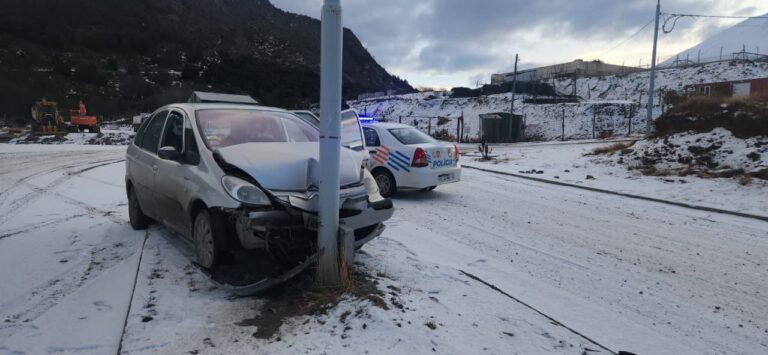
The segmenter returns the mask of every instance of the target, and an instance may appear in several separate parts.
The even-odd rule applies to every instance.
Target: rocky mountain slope
[[[185,99],[193,89],[217,90],[251,94],[270,106],[305,107],[319,99],[320,22],[311,18],[282,11],[266,0],[142,0],[128,1],[106,0],[30,0],[21,2],[6,2],[0,15],[0,114],[14,118],[27,116],[32,102],[44,96],[59,101],[61,106],[67,107],[82,99],[88,103],[91,112],[108,117],[152,110],[162,104]],[[350,98],[360,93],[392,89],[405,93],[413,90],[407,82],[391,75],[375,61],[349,29],[344,31],[344,96]]]

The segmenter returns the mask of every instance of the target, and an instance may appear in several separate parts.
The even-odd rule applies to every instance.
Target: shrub
[[[598,155],[611,153],[619,151],[623,151],[629,148],[635,144],[635,140],[631,142],[622,142],[616,143],[606,146],[598,147],[593,149],[592,152],[593,155]]]
[[[708,132],[717,127],[722,127],[732,132],[735,137],[746,138],[757,136],[768,136],[768,97],[759,97],[740,98],[693,97],[675,106],[655,121],[656,135],[661,137],[688,131],[693,131],[701,133]]]

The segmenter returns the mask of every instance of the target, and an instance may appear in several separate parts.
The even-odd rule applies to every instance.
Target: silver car
[[[319,130],[288,111],[260,106],[213,103],[184,103],[163,106],[142,124],[127,151],[126,182],[131,225],[136,229],[146,228],[152,221],[160,222],[188,239],[194,245],[196,261],[202,267],[212,270],[220,266],[240,262],[237,256],[240,251],[256,251],[250,262],[262,269],[262,285],[269,285],[286,279],[310,265],[316,254],[318,216]],[[364,164],[361,154],[342,147],[340,174],[340,224],[348,235],[354,232],[354,246],[358,248],[382,233],[385,221],[393,215],[392,201],[379,195],[377,186]]]

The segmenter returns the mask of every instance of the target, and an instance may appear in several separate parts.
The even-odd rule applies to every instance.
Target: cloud
[[[613,0],[550,0],[544,1],[512,0],[342,0],[345,26],[351,28],[380,63],[390,71],[407,79],[415,85],[435,85],[431,82],[420,82],[413,79],[429,80],[430,76],[445,83],[447,75],[455,75],[454,85],[474,84],[478,73],[495,72],[511,68],[515,53],[521,53],[521,66],[530,66],[535,63],[547,64],[567,61],[591,55],[595,57],[628,37],[653,18],[656,3],[651,0],[617,1]],[[693,45],[703,37],[735,23],[734,21],[703,20],[680,20],[673,33],[663,35],[659,53],[667,56],[674,55],[668,50],[676,50]],[[761,0],[742,0],[737,3],[712,0],[664,0],[662,11],[673,13],[706,13],[752,15],[760,12]],[[605,56],[605,60],[619,62],[638,63],[638,53],[649,52],[652,26],[648,26],[643,33]],[[322,0],[271,0],[275,5],[283,9],[319,18]],[[647,63],[650,55],[646,53],[643,62]]]

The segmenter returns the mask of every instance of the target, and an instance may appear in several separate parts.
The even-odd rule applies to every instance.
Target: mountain
[[[750,18],[718,33],[708,38],[699,44],[691,48],[684,51],[664,62],[660,65],[674,65],[676,59],[683,61],[687,59],[694,62],[699,61],[704,62],[713,61],[721,59],[734,59],[734,53],[745,51],[753,54],[741,59],[754,59],[757,54],[768,54],[768,19],[764,18]]]
[[[82,98],[94,114],[110,117],[150,111],[163,104],[186,100],[192,90],[203,90],[250,94],[268,105],[292,108],[307,107],[319,99],[320,22],[312,18],[282,11],[266,0],[27,0],[5,3],[0,14],[0,116],[26,117],[33,102],[43,97],[59,101],[60,108],[72,107]],[[405,81],[391,75],[375,61],[352,31],[344,29],[344,53],[343,94],[345,98],[355,98],[359,93],[392,89],[402,93],[413,92],[413,88]]]

